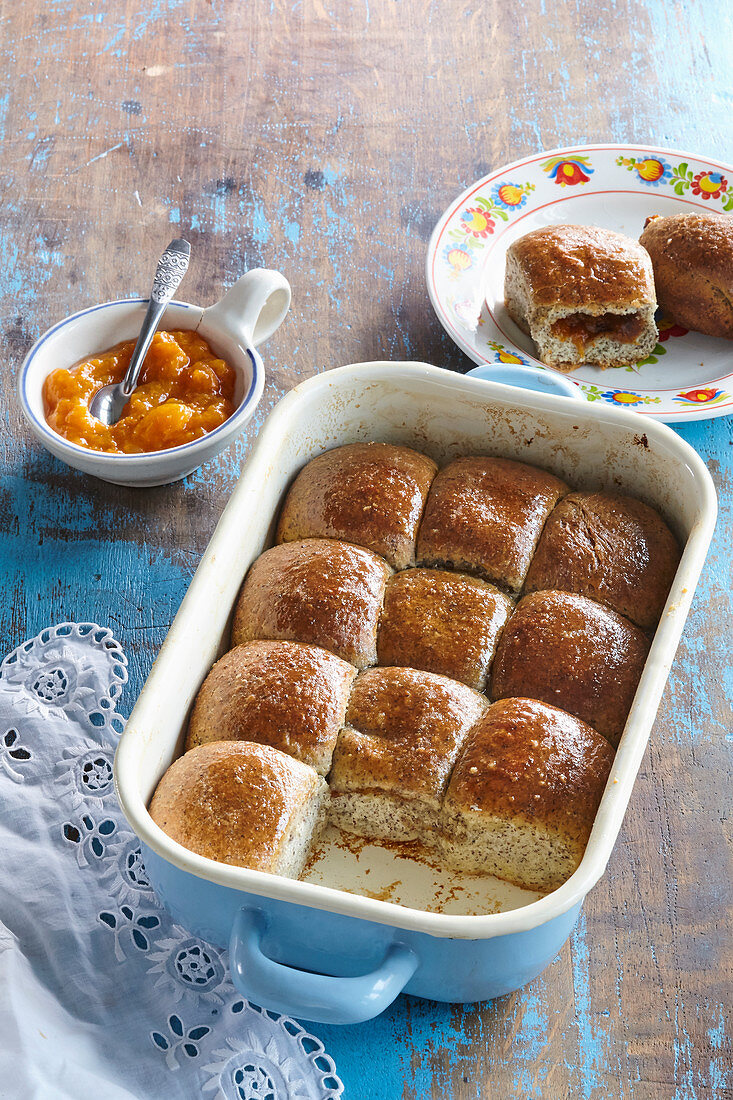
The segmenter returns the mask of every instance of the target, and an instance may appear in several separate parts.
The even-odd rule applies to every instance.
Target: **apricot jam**
[[[126,341],[77,363],[68,369],[57,369],[46,378],[43,390],[45,416],[50,427],[69,441],[96,451],[132,454],[169,449],[198,439],[224,423],[234,412],[235,372],[225,361],[217,357],[202,337],[191,331],[156,332],[145,359],[137,384],[118,422],[109,428],[91,415],[88,408],[94,395],[103,385],[122,382],[136,342]]]

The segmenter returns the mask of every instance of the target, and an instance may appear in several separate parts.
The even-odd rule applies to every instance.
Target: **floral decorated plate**
[[[533,343],[510,319],[502,301],[506,249],[513,241],[533,229],[550,224],[567,223],[598,225],[638,238],[649,215],[705,210],[727,213],[733,212],[733,168],[690,154],[643,146],[589,145],[546,152],[513,163],[486,176],[461,195],[442,216],[431,237],[427,260],[427,288],[439,319],[457,345],[477,363],[516,363],[540,366]],[[589,401],[598,400],[631,408],[672,423],[733,413],[733,342],[688,331],[664,316],[658,316],[659,340],[651,355],[632,366],[605,369],[584,366],[567,375]]]

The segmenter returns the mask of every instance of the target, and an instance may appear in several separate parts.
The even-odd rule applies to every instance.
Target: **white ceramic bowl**
[[[243,430],[258,405],[264,387],[264,368],[256,347],[275,333],[288,311],[291,298],[289,283],[279,272],[256,268],[240,278],[215,305],[205,308],[175,300],[167,307],[160,328],[196,330],[216,353],[236,370],[235,399],[236,411],[226,422],[200,439],[174,448],[140,454],[105,454],[67,441],[49,426],[44,415],[42,390],[46,378],[56,368],[69,367],[82,358],[114,346],[121,341],[136,339],[148,304],[144,299],[118,300],[94,306],[66,318],[45,332],[30,350],[21,367],[18,384],[20,402],[33,434],[50,452],[70,466],[112,483],[140,487],[166,484],[181,479],[222,450]]]

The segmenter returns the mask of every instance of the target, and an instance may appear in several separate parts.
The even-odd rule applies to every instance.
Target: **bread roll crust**
[[[615,755],[607,740],[588,725],[554,706],[529,698],[510,698],[494,703],[469,733],[452,775],[442,810],[446,855],[457,869],[497,874],[527,889],[547,889],[559,885],[577,868],[585,848]]]
[[[330,780],[333,812],[341,825],[363,835],[379,835],[394,839],[410,839],[406,834],[434,824],[456,755],[469,729],[488,706],[486,699],[466,686],[444,677],[411,668],[372,668],[360,674],[355,681],[347,713],[347,725],[338,738]],[[340,795],[366,797],[366,816],[375,812],[368,797],[375,797],[395,806],[393,823],[372,833],[370,824],[365,826],[364,801],[350,801],[347,815],[338,816]],[[419,807],[414,813],[401,814],[400,809],[406,802]]]
[[[414,564],[416,534],[429,488],[438,467],[431,459],[407,447],[383,443],[359,443],[340,447],[320,455],[309,462],[298,475],[287,496],[280,517],[277,534],[278,543],[314,537],[338,538],[369,549],[385,558],[394,568],[401,569]]]
[[[673,320],[687,328],[714,336],[733,339],[733,216],[699,211],[649,219],[639,241],[647,249],[652,261],[658,301]]]
[[[468,811],[499,813],[541,822],[565,833],[570,840],[585,847],[614,757],[613,750],[606,738],[569,713],[543,702],[528,698],[508,698],[493,703],[471,731],[458,758],[450,783],[445,804]]]
[[[647,252],[638,242],[622,234],[598,227],[567,224],[543,227],[530,232],[512,243],[508,250],[522,271],[531,291],[532,303],[535,309],[556,309],[579,310],[592,314],[602,314],[611,308],[630,309],[655,303],[654,277]]]
[[[316,832],[323,819],[327,786],[312,768],[271,747],[244,742],[214,742],[194,748],[173,762],[159,782],[149,807],[150,816],[171,838],[195,853],[220,862],[262,871],[297,876],[305,860],[312,833]],[[295,834],[300,830],[309,834],[298,839]]]
[[[385,561],[366,549],[336,540],[310,539],[276,546],[264,552],[251,566],[238,599],[232,632],[232,645],[239,645],[258,639],[302,641],[327,649],[359,668],[376,663],[376,633],[386,582],[392,571]]]
[[[475,577],[443,570],[416,568],[396,574],[388,581],[377,641],[378,664],[384,666],[406,666],[447,676],[480,691],[485,687],[489,668],[499,634],[513,608],[511,600],[492,585]]]
[[[499,642],[491,673],[491,695],[494,700],[509,697],[530,697],[562,708],[580,719],[605,736],[615,748],[618,743],[648,654],[649,640],[641,630],[621,615],[584,596],[558,591],[544,591],[528,594],[522,599],[505,627]]]
[[[417,566],[395,573],[385,559],[366,547],[332,538],[290,539],[268,550],[250,567],[235,608],[232,651],[217,662],[202,685],[192,712],[184,756],[162,777],[149,811],[167,833],[196,853],[223,862],[295,877],[301,873],[328,801],[331,822],[367,838],[419,842],[459,870],[494,874],[531,889],[550,889],[574,871],[582,854],[649,648],[647,635],[620,611],[646,626],[655,624],[680,555],[673,537],[659,516],[642,502],[618,494],[577,492],[545,470],[508,459],[468,456],[454,461],[416,492],[425,511],[417,532]],[[355,466],[341,448],[293,497],[290,512],[281,519],[285,539],[308,521],[310,490],[323,503],[328,483],[337,487],[343,519],[350,503],[337,474],[341,462],[364,473],[376,452],[359,444]],[[403,529],[402,551],[414,541],[416,498],[408,495],[411,534]],[[386,486],[377,509],[408,500]],[[525,585],[526,594],[515,609],[511,597]],[[488,681],[494,704],[478,693]]]
[[[232,649],[215,664],[199,690],[189,724],[185,750],[213,741],[238,740],[270,745],[311,766],[322,776],[328,773],[338,732],[343,725],[351,685],[357,669],[334,654],[313,645],[280,641],[255,641]]]
[[[505,306],[511,318],[535,341],[541,361],[561,369],[573,369],[585,361],[604,367],[638,361],[650,353],[658,337],[654,316],[656,300],[652,267],[647,251],[637,242],[621,234],[597,227],[572,225],[540,227],[513,242],[507,251],[505,279]]]
[[[647,631],[658,622],[678,566],[680,554],[676,540],[664,521],[654,509],[635,498],[620,494],[575,492],[568,495],[555,507],[546,524],[527,575],[524,592],[551,589],[575,592],[602,602]]]
[[[507,459],[475,456],[457,458],[439,472],[431,487],[418,536],[417,557],[420,565],[441,566],[479,576],[512,593],[519,592],[545,522],[556,502],[568,492],[568,486],[558,478],[539,468]]]

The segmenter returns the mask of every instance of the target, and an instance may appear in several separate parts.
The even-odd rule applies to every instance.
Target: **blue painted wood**
[[[137,0],[88,6],[80,0],[40,2],[9,8],[0,49],[7,90],[0,98],[0,178],[4,217],[0,240],[0,327],[4,357],[0,444],[0,645],[6,650],[52,621],[93,619],[113,627],[131,659],[131,679],[121,709],[128,712],[190,580],[252,439],[268,410],[299,378],[341,363],[376,358],[417,358],[464,371],[468,366],[430,312],[422,271],[426,239],[446,202],[491,167],[551,146],[598,140],[655,142],[731,160],[731,13],[708,0],[623,0],[604,8],[591,0],[467,3],[457,0],[306,0],[240,5],[217,0]],[[352,1029],[318,1028],[354,1100],[491,1097],[722,1100],[732,1090],[725,1004],[730,998],[730,867],[725,848],[730,764],[730,570],[733,422],[729,418],[678,429],[707,460],[720,491],[722,517],[622,834],[607,875],[590,897],[568,949],[525,991],[473,1009],[402,998],[379,1020]],[[191,238],[195,257],[185,287],[190,300],[206,303],[251,265],[281,267],[294,285],[293,318],[268,346],[269,379],[264,401],[245,439],[181,485],[141,492],[109,488],[66,469],[31,443],[12,393],[13,374],[31,340],[58,318],[95,301],[144,290],[150,263],[175,230]]]

